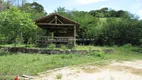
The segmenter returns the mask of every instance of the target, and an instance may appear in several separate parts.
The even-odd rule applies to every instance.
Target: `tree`
[[[100,12],[104,13],[108,11],[109,9],[107,7],[103,7],[105,8],[100,9]]]
[[[4,1],[5,0],[0,0],[0,11],[5,10],[10,7],[9,3]]]
[[[97,15],[97,11],[96,10],[92,10],[88,13],[95,17]]]
[[[23,6],[25,11],[27,10],[25,9],[31,8],[29,9],[33,9],[33,11],[38,12],[45,12],[44,9],[44,7],[40,4],[36,2],[32,2],[34,3],[27,3],[24,5]]]
[[[111,18],[113,19],[107,19],[106,23],[104,25],[103,35],[102,35],[103,37],[101,39],[103,44],[108,45],[122,45],[130,43],[130,44],[135,45],[141,45],[141,42],[140,41],[142,37],[142,28],[141,24],[142,25],[141,21],[132,19],[125,18],[127,19],[123,18],[119,19]]]
[[[55,14],[57,11],[59,13],[66,12],[66,11],[65,7],[60,7],[60,6],[56,9],[58,10],[54,10]]]
[[[34,20],[40,17],[44,16],[48,15],[47,14],[44,9],[44,7],[40,4],[36,2],[32,2],[34,3],[27,3],[21,7],[20,8],[21,10],[31,14],[33,14],[35,15],[30,17]]]
[[[3,8],[3,0],[0,0],[0,12]]]
[[[35,32],[36,26],[32,19],[30,19],[30,14],[24,12],[14,7],[11,7],[11,8],[7,10],[0,13],[0,34],[3,35],[8,42],[12,42],[17,40],[17,38],[24,39],[29,39],[31,37],[33,38],[35,35],[34,36]]]

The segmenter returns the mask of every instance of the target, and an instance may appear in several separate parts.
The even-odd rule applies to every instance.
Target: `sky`
[[[142,0],[35,0],[37,2],[41,4],[41,6],[42,4],[45,10],[48,14],[54,12],[54,10],[56,10],[59,6],[61,7],[65,7],[65,9],[70,10],[86,11],[95,10],[100,9],[104,7],[107,7],[111,9],[118,10],[124,10],[136,15],[137,15],[141,18],[139,19],[142,19]],[[30,0],[31,3],[33,0]]]

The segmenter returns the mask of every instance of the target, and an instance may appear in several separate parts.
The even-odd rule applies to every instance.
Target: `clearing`
[[[117,62],[113,62],[110,64],[102,66],[95,66],[90,64],[77,66],[69,67],[60,68],[46,71],[46,72],[41,73],[37,76],[33,77],[33,79],[31,80],[142,80],[142,60],[139,60],[135,61],[131,61]]]
[[[31,53],[25,54],[27,53],[14,53],[4,52],[1,48],[0,53],[0,80],[13,80],[18,74],[21,78],[21,76],[26,75],[35,76],[34,79],[44,78],[42,79],[44,80],[48,80],[45,78],[49,78],[49,80],[53,80],[58,79],[67,80],[71,79],[72,80],[84,80],[82,79],[83,77],[82,76],[88,77],[89,80],[93,79],[91,77],[99,78],[103,80],[101,77],[104,75],[101,74],[108,74],[104,76],[106,76],[110,75],[112,76],[111,79],[112,79],[117,75],[123,74],[127,76],[126,71],[128,74],[128,72],[135,75],[140,76],[142,72],[140,72],[141,70],[141,66],[140,69],[131,65],[129,66],[123,64],[126,64],[125,60],[126,61],[135,61],[137,62],[130,63],[128,64],[132,64],[136,66],[137,66],[141,64],[142,56],[142,48],[138,47],[128,46],[123,46],[119,47],[115,46],[111,47],[88,46],[77,46],[76,49],[79,50],[86,50],[90,51],[91,50],[100,50],[100,52],[93,52],[95,53],[89,52],[85,54],[71,54],[73,53],[67,54],[53,54],[49,55],[47,54]],[[105,54],[102,51],[107,49],[112,49],[113,51],[113,53],[109,53]],[[122,63],[116,63],[118,62],[124,62]],[[119,66],[114,66],[114,64],[117,65]],[[40,72],[44,72],[45,73],[43,74]],[[45,71],[49,70],[46,73]],[[140,62],[138,61],[136,60],[140,60]],[[85,80],[87,80],[86,77]],[[99,75],[101,76],[100,78]],[[118,78],[120,77],[119,75]]]

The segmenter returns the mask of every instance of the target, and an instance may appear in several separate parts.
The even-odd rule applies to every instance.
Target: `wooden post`
[[[76,25],[74,25],[74,47],[76,47]]]
[[[55,24],[57,24],[57,16],[55,16]]]
[[[52,32],[51,37],[52,38],[51,43],[52,45],[54,42],[54,32]]]

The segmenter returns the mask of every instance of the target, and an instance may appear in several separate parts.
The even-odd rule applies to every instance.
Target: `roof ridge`
[[[57,15],[70,21],[76,24],[80,24],[79,23],[70,19],[66,17],[61,15],[62,14],[56,13],[52,13],[46,16],[41,17],[33,21],[35,21],[35,22],[46,18],[53,15]]]

